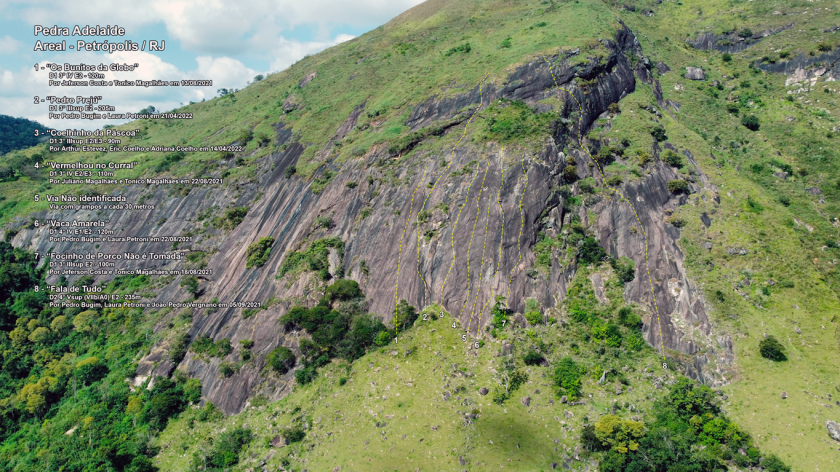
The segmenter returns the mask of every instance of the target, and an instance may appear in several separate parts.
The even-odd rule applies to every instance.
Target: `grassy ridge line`
[[[655,295],[652,277],[650,273],[649,264],[647,233],[644,228],[633,204],[618,190],[608,185],[605,179],[603,185],[617,195],[619,199],[627,203],[633,212],[645,242],[645,260],[646,270],[653,302],[655,310],[659,332],[659,338],[662,356],[665,357],[665,351],[664,342],[662,336],[660,316],[659,310]],[[582,122],[582,118],[583,114],[582,107],[576,96],[566,89],[559,86],[553,73],[553,66],[543,55],[543,59],[548,65],[553,81],[556,88],[564,91],[574,99],[579,109],[580,114],[578,120],[578,146],[588,155],[603,177],[606,177],[599,162],[592,156],[587,147],[583,145]]]
[[[462,2],[447,5],[440,11],[427,12],[428,17],[406,17],[300,61],[289,68],[268,77],[228,96],[188,105],[176,111],[193,113],[194,119],[167,122],[148,120],[119,125],[117,130],[141,129],[141,136],[123,139],[122,146],[183,145],[202,146],[227,145],[236,141],[243,131],[252,130],[254,137],[265,135],[270,143],[261,146],[255,138],[247,144],[243,163],[230,168],[226,180],[233,184],[254,179],[252,162],[277,150],[273,125],[281,121],[306,148],[297,165],[298,175],[307,179],[322,165],[315,153],[328,142],[341,122],[357,104],[367,101],[366,110],[382,112],[375,117],[361,116],[359,129],[352,131],[333,152],[335,163],[340,164],[408,132],[401,117],[411,105],[404,97],[452,96],[462,90],[452,83],[477,83],[488,70],[502,71],[516,65],[521,58],[561,42],[585,47],[592,34],[608,34],[612,29],[609,23],[591,15],[590,11],[608,11],[600,2],[586,0],[578,4],[570,4],[546,13],[540,3],[514,4],[503,2]],[[40,193],[71,193],[92,190],[87,186],[50,184],[24,176],[14,182],[0,182],[0,192],[8,199],[0,203],[0,224],[47,208],[47,202],[33,202],[31,196],[34,188]],[[163,159],[162,153],[57,153],[45,158],[61,162],[139,162],[135,169],[118,173],[117,178],[140,178],[161,175],[153,170]],[[188,153],[181,164],[164,173],[173,177],[209,175],[227,170],[218,166],[218,153]],[[562,29],[551,28],[556,20],[569,14],[583,16],[586,20]],[[467,41],[472,45],[471,52],[446,56],[442,53]],[[300,107],[287,113],[282,110],[284,100],[293,95],[299,99]],[[314,70],[319,75],[302,89],[296,84],[303,77]],[[25,155],[45,152],[45,145],[19,152]],[[531,28],[539,20],[548,21],[548,27]],[[512,37],[511,47],[499,47],[506,37]],[[94,190],[110,192],[119,188],[101,186]],[[401,44],[411,46],[401,55]],[[481,68],[471,66],[480,62]]]

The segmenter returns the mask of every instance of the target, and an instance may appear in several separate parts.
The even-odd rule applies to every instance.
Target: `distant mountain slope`
[[[17,149],[21,149],[37,145],[42,139],[35,135],[35,130],[39,130],[43,134],[48,128],[34,121],[23,118],[16,118],[6,115],[0,115],[0,155],[4,154]]]

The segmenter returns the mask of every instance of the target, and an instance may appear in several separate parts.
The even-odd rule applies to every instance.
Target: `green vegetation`
[[[528,381],[528,374],[521,369],[517,368],[516,364],[512,358],[504,355],[496,369],[496,376],[499,384],[494,389],[492,398],[493,402],[499,405],[503,405],[520,387]]]
[[[468,53],[472,50],[469,42],[468,42],[461,45],[453,47],[448,50],[444,53],[444,56],[450,56],[454,54],[461,53]]]
[[[232,352],[232,347],[229,339],[225,338],[220,339],[214,343],[211,337],[206,335],[202,335],[195,338],[189,347],[189,350],[200,356],[216,357],[223,358]]]
[[[339,237],[331,237],[312,241],[306,250],[301,252],[295,251],[288,253],[279,270],[276,278],[281,278],[287,274],[296,274],[304,270],[310,270],[316,272],[321,280],[330,280],[328,257],[330,247],[338,251],[339,257],[343,257],[344,243]]]
[[[286,373],[294,367],[296,363],[296,358],[293,352],[289,348],[281,346],[270,352],[266,358],[266,366],[271,368],[282,375]]]
[[[527,298],[526,301],[526,307],[524,315],[529,324],[533,325],[542,324],[544,319],[539,302],[533,298]]]
[[[726,470],[731,466],[743,468],[761,465],[767,470],[787,471],[791,470],[777,457],[772,455],[764,457],[754,445],[751,436],[726,417],[720,409],[719,400],[708,387],[698,385],[686,378],[680,378],[671,389],[669,394],[654,405],[653,418],[648,424],[623,419],[615,415],[604,415],[593,425],[585,426],[580,443],[589,451],[600,452],[599,469],[603,472],[624,472],[646,470]]]
[[[195,276],[187,276],[182,279],[180,286],[185,288],[194,298],[197,294],[199,285],[198,280]]]
[[[34,121],[23,118],[16,118],[6,115],[0,115],[0,155],[5,154],[18,149],[22,149],[37,145],[42,140],[38,139],[48,131],[48,128]],[[0,171],[0,178],[4,178],[2,169]],[[39,137],[34,133],[38,130]]]
[[[523,360],[525,364],[530,366],[539,365],[545,361],[544,356],[537,351],[531,350],[524,356]]]
[[[571,357],[565,357],[558,362],[554,372],[553,379],[558,390],[558,395],[567,395],[569,399],[573,401],[579,398],[581,394],[582,384],[581,386],[582,374],[586,372],[581,366],[577,365]]]
[[[754,115],[743,115],[741,118],[741,124],[748,129],[752,131],[758,131],[760,126],[759,119]]]
[[[331,229],[334,225],[332,218],[324,216],[318,216],[316,219],[316,226],[326,229]]]
[[[682,167],[684,164],[683,157],[671,150],[666,150],[662,160],[668,164],[673,167]]]
[[[759,346],[761,356],[775,362],[785,361],[788,360],[783,346],[774,336],[770,335],[760,341]]]
[[[490,335],[494,338],[501,336],[501,331],[508,325],[510,316],[512,313],[505,305],[505,296],[496,296],[494,305],[491,310],[491,314],[492,316],[490,326]]]
[[[679,179],[677,180],[669,180],[667,183],[668,190],[673,193],[679,194],[682,193],[689,193],[690,188],[688,182],[685,180]]]
[[[593,237],[586,237],[582,242],[578,249],[577,260],[583,264],[597,264],[608,259],[609,257],[604,250]]]
[[[667,138],[666,132],[664,128],[660,126],[657,126],[650,131],[650,133],[654,138],[656,141],[661,142],[666,140]]]
[[[318,368],[325,366],[334,358],[341,358],[352,361],[364,355],[367,349],[375,343],[378,335],[383,332],[387,334],[389,342],[394,336],[379,319],[363,311],[364,296],[355,281],[347,280],[340,280],[328,287],[318,305],[310,309],[299,306],[292,307],[279,321],[285,330],[306,330],[312,339],[301,339],[299,346],[303,359],[303,367],[295,371],[295,378],[300,385],[307,384],[316,378]],[[285,366],[287,371],[293,365],[294,355],[290,357],[279,348],[274,359],[284,362],[280,369]],[[402,320],[403,329],[408,326],[407,320]]]
[[[246,252],[246,268],[259,267],[263,266],[267,261],[271,251],[271,248],[274,242],[274,237],[262,237],[257,241],[249,245]]]
[[[201,395],[200,383],[177,372],[174,379],[157,378],[152,389],[141,387],[132,392],[125,378],[134,378],[136,353],[149,347],[147,334],[158,317],[144,315],[141,309],[109,308],[70,308],[50,307],[48,292],[34,290],[35,285],[46,286],[43,269],[38,269],[34,255],[0,241],[0,350],[4,366],[0,379],[0,461],[7,470],[111,470],[153,471],[151,457],[155,455],[154,436]],[[149,287],[151,280],[146,276],[123,276],[102,287],[102,293],[120,297]],[[92,283],[83,279],[76,286]]]
[[[227,209],[222,216],[218,217],[213,220],[213,224],[217,227],[230,231],[237,227],[244,219],[248,212],[248,207],[233,207]]]
[[[551,124],[557,119],[557,115],[553,113],[538,113],[521,100],[511,101],[506,99],[489,106],[483,115],[487,117],[485,139],[506,143],[526,140],[533,137],[544,135],[550,131]]]
[[[238,463],[240,451],[251,442],[254,436],[250,429],[241,428],[237,428],[230,431],[223,432],[215,442],[212,450],[207,454],[194,453],[189,471],[220,471],[227,470]]]
[[[628,283],[635,279],[635,261],[623,256],[619,258],[610,258],[610,263],[615,271],[618,278],[622,283]]]

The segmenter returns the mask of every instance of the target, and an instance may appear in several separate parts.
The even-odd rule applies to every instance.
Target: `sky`
[[[244,88],[256,75],[282,71],[303,57],[356,37],[381,25],[423,0],[149,0],[145,1],[89,0],[78,2],[62,0],[41,0],[19,1],[0,0],[0,114],[28,118],[57,129],[75,128],[92,130],[121,121],[105,121],[49,119],[48,103],[34,104],[34,97],[57,96],[103,96],[101,103],[114,106],[117,113],[137,112],[150,104],[164,112],[190,102],[213,98],[219,88]],[[39,69],[47,63],[96,64],[140,64],[135,72],[105,72],[105,80],[153,80],[212,79],[214,85],[207,87],[59,87],[49,85],[49,71]],[[120,42],[165,41],[165,51],[131,51],[99,52],[70,50],[77,40]],[[35,36],[35,25],[46,27],[73,27],[117,25],[125,29],[125,36]],[[38,40],[52,43],[67,40],[68,52],[33,51]]]

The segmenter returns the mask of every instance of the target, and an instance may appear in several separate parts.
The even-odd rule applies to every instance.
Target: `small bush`
[[[667,150],[664,154],[663,161],[673,167],[682,167],[684,164],[683,157],[679,154],[671,150]]]
[[[510,48],[511,46],[511,37],[506,37],[502,42],[499,47],[502,48]]]
[[[189,342],[189,334],[183,333],[175,338],[169,350],[169,356],[172,361],[177,364],[183,359],[186,354],[188,348]]]
[[[820,42],[817,47],[818,51],[822,52],[826,52],[831,51],[832,47],[830,44],[824,42]]]
[[[244,146],[253,139],[253,131],[249,129],[248,129],[241,131],[236,140],[240,145]]]
[[[620,113],[620,107],[618,103],[614,102],[615,103],[611,103],[608,107],[608,111],[613,114],[617,114]]]
[[[623,256],[616,259],[610,259],[611,265],[615,271],[618,278],[622,283],[627,283],[631,281],[635,278],[635,264],[633,260]]]
[[[615,175],[617,176],[612,176],[607,179],[606,181],[607,185],[611,186],[612,187],[616,187],[622,184],[623,180],[621,176]]]
[[[290,443],[294,443],[302,441],[306,434],[302,427],[292,427],[287,429],[283,433],[283,437],[289,441]]]
[[[335,301],[346,301],[365,297],[356,281],[347,279],[341,279],[343,280],[338,280],[327,288],[324,295],[318,305],[330,306]]]
[[[743,28],[739,33],[738,31],[738,36],[742,37],[743,38],[749,38],[753,36],[753,32],[748,28]]]
[[[732,61],[732,55],[728,53],[724,53],[722,56],[722,60],[727,63]]]
[[[581,391],[581,369],[574,361],[571,357],[566,357],[561,359],[556,368],[554,374],[554,380],[555,384],[558,388],[558,393],[568,395],[570,400],[575,400],[580,397]]]
[[[651,134],[657,142],[661,142],[666,140],[667,138],[666,131],[663,126],[658,126],[655,128],[650,132]]]
[[[220,372],[224,378],[227,378],[231,376],[235,373],[234,369],[229,363],[225,362],[225,363],[220,364],[219,369],[220,367]]]
[[[206,461],[210,465],[216,469],[227,469],[239,462],[239,454],[242,449],[253,440],[254,436],[250,429],[236,428],[222,433],[216,441],[213,449]],[[206,467],[201,458],[197,454],[192,461],[196,471]]]
[[[543,355],[536,351],[530,350],[524,357],[524,364],[531,366],[539,365],[545,360]]]
[[[355,181],[349,181],[345,183],[345,186],[349,189],[355,189],[358,185],[359,184]]]
[[[266,358],[266,365],[282,375],[287,373],[289,370],[293,368],[296,362],[296,358],[293,352],[289,348],[281,346],[273,350]]]
[[[432,216],[432,212],[428,210],[423,210],[418,213],[417,217],[417,221],[419,224],[423,224],[427,222],[431,217]]]
[[[754,115],[744,115],[741,119],[741,124],[748,129],[752,131],[757,131],[760,127],[759,119]]]
[[[577,257],[579,262],[585,264],[598,263],[609,258],[604,250],[593,237],[586,237],[583,241],[578,250],[578,255]]]
[[[284,171],[284,177],[289,178],[296,174],[297,170],[295,165],[289,165]]]
[[[595,157],[599,164],[603,166],[609,164],[613,159],[612,149],[607,146],[602,146],[599,150]]]
[[[264,237],[248,246],[246,253],[246,268],[259,267],[263,266],[267,261],[270,254],[273,243],[275,241],[273,237]]]
[[[182,279],[180,286],[185,288],[194,298],[198,291],[199,284],[198,279],[194,276],[189,276]]]
[[[568,165],[564,168],[563,175],[564,181],[570,183],[576,181],[578,177],[575,165]]]
[[[761,356],[775,362],[786,361],[787,357],[784,351],[784,347],[774,336],[770,335],[764,339],[759,343],[759,348]]]
[[[780,459],[774,454],[770,454],[764,458],[761,464],[767,472],[791,472],[791,468],[788,466]]]
[[[215,218],[213,222],[216,227],[222,228],[230,231],[237,227],[244,219],[248,212],[248,207],[234,207],[232,208],[228,208],[222,216]]]
[[[471,51],[471,47],[469,43],[468,43],[451,48],[443,54],[447,57],[457,53],[468,53]]]
[[[668,181],[667,186],[670,192],[677,194],[682,193],[689,193],[689,185],[687,181],[679,179],[681,180],[672,180]]]
[[[623,325],[633,330],[640,330],[643,324],[642,320],[638,315],[634,313],[630,307],[626,306],[620,309],[618,313],[619,322]]]
[[[316,226],[327,229],[331,228],[334,224],[332,219],[330,217],[320,216],[316,218]]]

